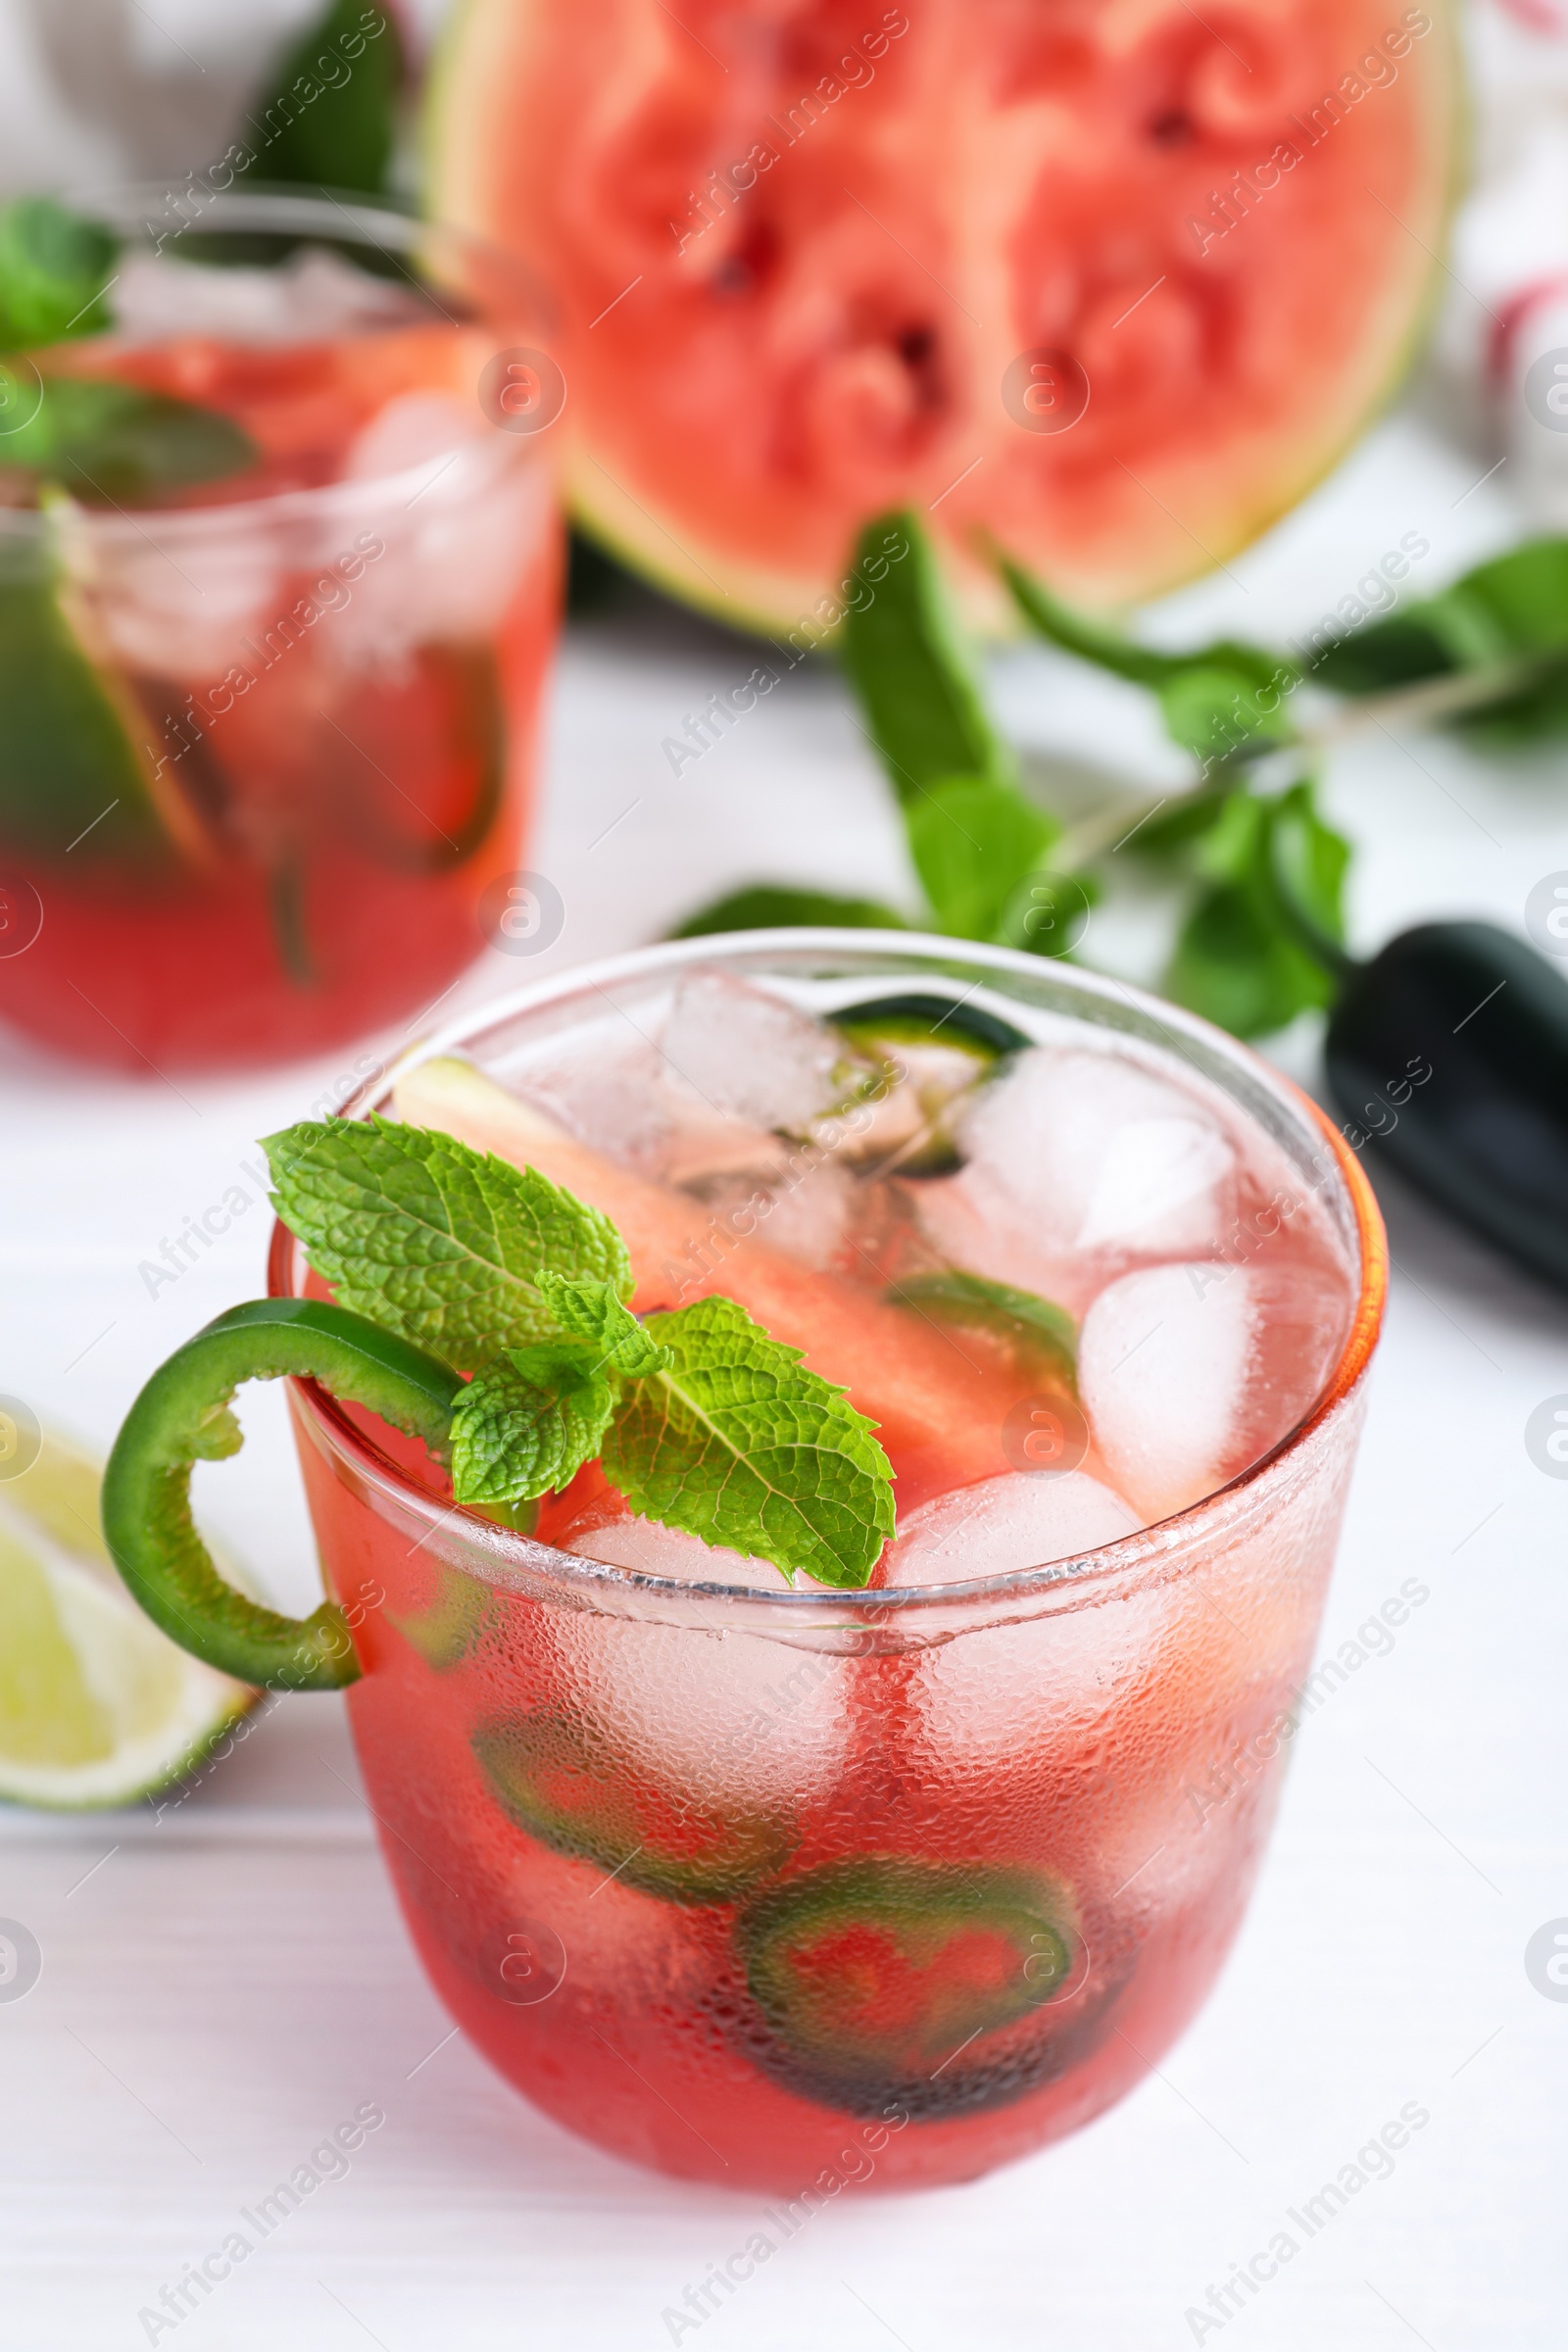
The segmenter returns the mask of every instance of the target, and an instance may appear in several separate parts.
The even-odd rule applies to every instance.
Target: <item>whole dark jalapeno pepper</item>
[[[1351,1142],[1398,1170],[1430,1198],[1527,1268],[1568,1290],[1568,981],[1523,940],[1490,923],[1457,921],[1422,925],[1397,936],[1368,962],[1345,966],[1343,990],[1329,1022],[1325,1057],[1329,1083]]]

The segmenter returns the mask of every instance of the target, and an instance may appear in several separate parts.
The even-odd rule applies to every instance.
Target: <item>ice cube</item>
[[[570,1536],[562,1548],[634,1573],[696,1582],[779,1591],[790,1589],[782,1572],[767,1561],[744,1555],[726,1547],[709,1545],[698,1537],[641,1516],[625,1516],[617,1513],[596,1519]]]
[[[1254,1334],[1254,1316],[1247,1274],[1205,1264],[1169,1264],[1131,1273],[1106,1287],[1085,1316],[1079,1340],[1079,1388],[1098,1449],[1128,1492],[1152,1518],[1168,1517],[1213,1488],[1234,1442]]]
[[[697,1191],[704,1197],[748,1199],[756,1187],[785,1182],[793,1147],[771,1132],[729,1119],[684,1088],[671,1085],[666,1058],[653,1036],[615,1012],[575,1031],[569,1052],[536,1057],[512,1075],[513,1089],[582,1142],[623,1167]]]
[[[345,479],[372,479],[402,473],[414,467],[432,466],[484,428],[480,413],[472,404],[463,405],[448,392],[415,391],[397,395],[382,408],[351,444],[342,469]]]
[[[1216,1188],[1230,1173],[1235,1159],[1229,1144],[1214,1128],[1194,1118],[1157,1116],[1131,1119],[1114,1130],[1105,1148],[1075,1242],[1078,1250],[1119,1246],[1148,1247],[1151,1233],[1160,1233],[1159,1247],[1172,1246],[1167,1237],[1173,1224],[1192,1225],[1191,1208],[1197,1204],[1200,1222],[1208,1222]]]
[[[703,1139],[691,1139],[687,1160],[667,1171],[710,1205],[717,1218],[739,1236],[755,1232],[770,1247],[818,1271],[841,1269],[854,1258],[852,1228],[858,1204],[856,1182],[850,1170],[806,1147],[779,1146],[777,1157],[760,1158],[755,1151],[740,1158],[740,1164],[715,1171],[691,1167]],[[741,1129],[742,1142],[751,1133]]]
[[[260,513],[160,515],[156,542],[128,516],[81,513],[65,517],[60,540],[69,599],[89,652],[145,674],[187,684],[202,696],[237,664],[254,670],[257,658],[247,639],[259,640],[289,605],[285,595],[287,553]]]
[[[606,1613],[561,1612],[555,1641],[574,1701],[629,1762],[675,1795],[721,1810],[740,1805],[785,1814],[831,1782],[843,1767],[849,1738],[850,1659],[741,1629],[716,1598],[698,1605],[696,1622],[675,1625]],[[786,1580],[770,1564],[704,1544],[688,1534],[599,1506],[564,1542],[566,1549],[641,1575],[783,1592]]]
[[[1102,1273],[1093,1263],[1075,1260],[1063,1245],[1054,1249],[1034,1217],[1011,1191],[997,1184],[987,1169],[970,1163],[954,1175],[908,1185],[922,1239],[938,1263],[1053,1298],[1077,1315],[1098,1288]]]
[[[892,1586],[915,1586],[969,1581],[1046,1565],[1097,1548],[1135,1532],[1143,1523],[1118,1494],[1088,1474],[1074,1470],[1051,1477],[1024,1473],[1000,1476],[949,1494],[919,1507],[902,1526],[879,1582]]]
[[[920,1176],[953,1163],[955,1129],[963,1101],[988,1073],[991,1057],[967,1047],[891,1039],[883,1049],[873,1034],[862,1039],[867,1053],[886,1052],[886,1066],[865,1100],[854,1105],[850,1114],[814,1121],[812,1134],[857,1167]]]
[[[718,970],[696,970],[681,984],[661,1039],[674,1084],[713,1110],[754,1125],[804,1135],[813,1122],[843,1101],[857,1074],[869,1078],[871,1066],[855,1063],[842,1039],[778,996]]]
[[[1116,1055],[1041,1048],[1024,1052],[997,1081],[979,1090],[959,1131],[968,1165],[953,1183],[980,1224],[999,1219],[1002,1229],[1025,1226],[1035,1254],[1049,1260],[1092,1253],[1168,1254],[1210,1246],[1230,1211],[1236,1156],[1229,1139],[1191,1096]]]
[[[1071,1795],[1071,1785],[1053,1761],[1054,1746],[1069,1760],[1086,1746],[1084,1719],[1110,1701],[1117,1683],[1140,1670],[1134,1651],[1143,1629],[1130,1627],[1126,1610],[1052,1609],[1050,1598],[1071,1589],[1071,1572],[1065,1569],[1033,1614],[976,1623],[919,1659],[912,1694],[917,1749],[910,1769],[938,1782],[967,1768],[1016,1770],[1025,1758],[1033,1804],[1050,1808]],[[941,1497],[909,1514],[885,1564],[886,1582],[903,1587],[958,1582],[1067,1562],[1137,1532],[1142,1522],[1122,1496],[1089,1474],[1076,1471],[1051,1477],[1020,1473],[991,1479]]]
[[[617,1014],[584,1024],[562,1056],[539,1055],[511,1075],[513,1090],[578,1140],[621,1166],[643,1174],[661,1173],[674,1133],[672,1110],[663,1086],[663,1062],[656,1046]]]
[[[1185,1262],[1139,1270],[1108,1285],[1084,1319],[1079,1346],[1079,1386],[1097,1446],[1125,1492],[1154,1520],[1181,1510],[1240,1472],[1287,1435],[1306,1411],[1332,1367],[1348,1317],[1348,1292],[1325,1270],[1289,1265],[1235,1267],[1209,1262]]]
[[[116,340],[143,344],[202,334],[256,346],[325,340],[352,329],[429,318],[428,307],[406,285],[360,271],[334,253],[308,247],[279,269],[208,267],[177,258],[178,247],[167,255],[126,248],[120,259],[113,294]]]
[[[382,545],[355,582],[351,600],[331,612],[329,645],[335,655],[358,669],[395,667],[419,644],[492,638],[533,569],[540,574],[554,560],[555,506],[552,482],[543,465],[519,459],[514,438],[485,431],[380,482],[352,495],[355,533],[372,532]],[[343,513],[329,505],[317,561],[326,564],[345,553],[351,533]],[[434,395],[417,394],[422,430],[429,435]],[[382,418],[406,405],[402,396],[382,412]],[[376,433],[380,419],[365,429]]]

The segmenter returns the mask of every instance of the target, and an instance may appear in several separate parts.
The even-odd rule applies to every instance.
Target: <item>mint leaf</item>
[[[602,1451],[606,1473],[635,1510],[712,1544],[774,1562],[788,1577],[800,1571],[830,1587],[863,1588],[894,1529],[892,1471],[869,1422],[850,1405],[844,1394],[805,1366],[799,1351],[774,1341],[732,1300],[711,1297],[680,1310],[651,1316],[644,1328],[670,1354],[666,1367],[633,1388],[614,1417]]]
[[[583,1464],[598,1453],[616,1399],[616,1387],[594,1362],[594,1350],[580,1341],[507,1350],[473,1378],[454,1406],[451,1435],[453,1493],[460,1504],[511,1506],[565,1487]]]
[[[261,137],[262,175],[269,181],[308,183],[372,194],[385,189],[395,147],[399,99],[404,74],[402,49],[392,10],[364,6],[364,0],[335,0],[279,60],[271,87],[247,118],[247,126]]]
[[[1238,788],[1233,780],[1220,780],[1174,799],[1167,807],[1137,826],[1121,846],[1129,857],[1157,861],[1178,858],[1198,850],[1224,815]]]
[[[1308,662],[1307,673],[1313,683],[1349,698],[1381,694],[1452,672],[1455,664],[1440,634],[1421,617],[1418,607],[1368,625],[1319,647]]]
[[[1292,734],[1287,698],[1301,674],[1291,661],[1242,641],[1222,639],[1189,652],[1171,653],[1144,646],[1120,632],[1065,606],[1018,564],[1004,557],[1000,568],[1019,610],[1038,634],[1076,657],[1155,693],[1170,739],[1206,765],[1250,758]]]
[[[1289,740],[1294,730],[1280,689],[1270,686],[1267,701],[1260,701],[1255,685],[1237,671],[1212,666],[1206,662],[1196,662],[1167,679],[1157,690],[1162,718],[1171,739],[1206,768],[1254,757],[1278,742]]]
[[[1317,815],[1309,785],[1302,782],[1273,805],[1236,790],[1197,856],[1206,883],[1182,929],[1163,982],[1165,994],[1242,1037],[1264,1036],[1283,1027],[1302,1010],[1329,1004],[1337,994],[1338,980],[1299,946],[1275,876],[1271,839],[1275,826],[1288,826],[1295,842],[1292,889],[1317,927],[1336,942],[1343,937],[1342,886],[1350,856],[1348,844]]]
[[[911,856],[940,928],[954,936],[987,940],[995,938],[1005,910],[1020,883],[1030,878],[1061,827],[1013,784],[972,776],[941,780],[908,806],[906,816]]]
[[[1287,679],[1295,674],[1293,664],[1266,649],[1227,638],[1188,652],[1172,653],[1145,646],[1118,631],[1064,605],[1020,565],[1004,556],[1000,570],[1023,617],[1040,635],[1081,659],[1129,681],[1159,689],[1198,669],[1220,672],[1255,688],[1267,688],[1284,672]]]
[[[937,1322],[987,1330],[1004,1342],[1015,1357],[1053,1377],[1076,1395],[1077,1328],[1072,1316],[1058,1304],[1036,1294],[961,1272],[953,1271],[912,1278],[888,1290],[889,1300]]]
[[[53,343],[71,334],[96,333],[111,323],[104,291],[117,252],[117,238],[102,224],[73,214],[48,197],[21,197],[0,207],[0,349],[13,350]]]
[[[539,1276],[539,1288],[564,1332],[586,1344],[604,1365],[626,1377],[644,1377],[661,1370],[669,1360],[669,1351],[653,1340],[611,1283],[601,1280],[571,1279],[546,1269]]]
[[[1542,536],[1477,566],[1433,598],[1409,605],[1402,612],[1362,627],[1319,652],[1310,669],[1314,682],[1350,697],[1391,692],[1428,680],[1494,669],[1500,673],[1498,694],[1451,722],[1497,747],[1525,743],[1568,728],[1568,538]],[[1539,662],[1539,673],[1520,683],[1512,666]]]
[[[1010,783],[1016,773],[1010,752],[991,723],[975,665],[961,640],[930,542],[911,512],[881,514],[866,524],[858,542],[851,574],[867,591],[844,615],[840,648],[844,668],[900,802],[907,805],[947,778],[966,776]],[[889,543],[901,543],[906,551],[896,563],[888,559]]]
[[[994,935],[998,942],[1043,957],[1066,956],[1074,953],[1081,941],[1088,912],[1102,898],[1102,885],[1091,871],[1056,873],[1041,869],[1022,878],[1004,910]]]
[[[832,927],[893,929],[909,928],[905,917],[876,902],[808,889],[765,885],[754,885],[722,897],[689,916],[668,935],[676,939],[753,929],[783,927]]]
[[[52,375],[44,381],[42,396],[29,419],[0,441],[0,462],[58,482],[86,504],[138,504],[242,470],[255,463],[260,455],[257,445],[238,423],[219,412],[115,381]]]
[[[537,1173],[476,1152],[445,1133],[375,1119],[303,1122],[264,1141],[275,1187],[271,1203],[344,1304],[434,1350],[460,1368],[480,1368],[501,1350],[559,1337],[559,1318],[540,1286],[543,1270],[608,1283],[620,1295],[629,1295],[633,1277],[624,1246],[612,1221]]]

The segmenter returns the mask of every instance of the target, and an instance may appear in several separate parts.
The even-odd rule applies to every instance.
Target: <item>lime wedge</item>
[[[80,535],[80,511],[61,492],[47,494],[40,532],[0,544],[0,842],[7,856],[56,863],[75,850],[74,868],[130,868],[151,877],[205,852],[205,834],[172,777],[170,754],[147,740],[163,728],[150,725],[129,685],[101,648],[89,645],[89,610],[74,574],[91,564]]]
[[[0,1800],[61,1810],[125,1804],[182,1775],[260,1694],[211,1670],[171,1642],[137,1608],[111,1566],[98,1527],[99,1471],[89,1456],[50,1436],[24,1474],[0,1485]]]

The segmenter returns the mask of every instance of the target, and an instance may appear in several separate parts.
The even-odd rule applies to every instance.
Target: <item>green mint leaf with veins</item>
[[[605,1369],[626,1377],[646,1377],[662,1369],[670,1360],[669,1350],[656,1342],[622,1300],[614,1286],[603,1280],[572,1279],[546,1269],[539,1275],[539,1288],[564,1333],[585,1344]]]
[[[452,1423],[452,1481],[456,1501],[473,1506],[510,1506],[565,1487],[584,1464],[598,1454],[616,1400],[617,1387],[595,1362],[595,1348],[578,1340],[506,1350],[468,1383],[454,1408]]]
[[[0,440],[0,463],[59,483],[84,504],[140,504],[243,470],[255,463],[261,452],[243,428],[221,413],[116,381],[52,375],[28,390],[22,376],[11,372],[19,401],[32,408],[24,422]]]
[[[1046,852],[1060,833],[1060,825],[1011,784],[973,776],[941,780],[906,807],[906,819],[911,857],[940,928],[952,936],[993,940],[1019,886],[1037,872]]]
[[[977,777],[1002,784],[1015,781],[1013,757],[990,719],[977,668],[960,635],[930,541],[911,513],[895,511],[872,519],[858,540],[851,575],[860,593],[844,615],[840,647],[845,673],[860,704],[871,736],[902,805],[917,804],[922,794],[951,777]]]
[[[99,223],[73,214],[49,197],[17,197],[0,208],[0,350],[20,350],[102,330],[111,322],[105,294],[119,245],[113,233]]]
[[[343,1303],[475,1374],[454,1404],[451,1437],[453,1491],[459,1503],[502,1511],[563,1488],[597,1453],[634,1511],[833,1586],[863,1587],[894,1529],[891,1467],[865,1417],[730,1300],[718,1297],[640,1323],[625,1304],[633,1282],[626,1250],[611,1220],[530,1169],[519,1170],[443,1134],[374,1118],[303,1123],[266,1141],[277,1211]]]
[[[275,1187],[271,1203],[343,1303],[427,1348],[461,1369],[478,1369],[503,1350],[560,1338],[561,1320],[541,1287],[542,1270],[610,1285],[618,1296],[629,1296],[633,1282],[628,1254],[612,1221],[536,1172],[473,1151],[443,1133],[376,1119],[303,1122],[264,1141]]]
[[[836,1388],[806,1367],[799,1351],[774,1341],[733,1301],[712,1297],[678,1311],[652,1315],[644,1328],[670,1355],[665,1368],[632,1387],[613,1418],[603,1448],[604,1471],[636,1511],[714,1544],[770,1561],[790,1577],[800,1571],[828,1586],[863,1588],[895,1527],[891,1468],[869,1423]]]

